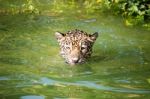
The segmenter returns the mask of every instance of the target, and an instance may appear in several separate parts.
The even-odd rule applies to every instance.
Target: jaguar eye
[[[70,47],[66,47],[66,49],[70,49]]]
[[[81,47],[81,51],[82,50],[86,49],[86,47]]]

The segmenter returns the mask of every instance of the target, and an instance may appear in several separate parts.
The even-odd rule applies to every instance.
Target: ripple
[[[45,97],[43,96],[29,95],[27,96],[22,96],[21,99],[45,99]]]
[[[69,82],[58,81],[44,77],[42,77],[40,81],[41,84],[46,85],[55,85],[55,86],[59,85],[60,86],[65,86],[63,85],[67,86],[71,86],[69,85],[84,87],[95,89],[100,90],[109,91],[116,92],[127,93],[142,94],[149,94],[150,92],[150,90],[144,89],[134,89],[124,88],[120,88],[108,86],[103,85],[99,84],[96,84],[96,82],[88,81],[83,81]]]
[[[137,94],[150,93],[150,90],[142,89],[134,89],[120,88],[113,87],[107,86],[102,85],[94,83],[95,82],[85,81],[79,81],[78,80],[77,85],[82,86],[83,86],[96,89],[108,91],[118,92],[127,93],[133,93]]]
[[[0,77],[0,81],[5,80],[9,80],[9,78],[5,77]]]
[[[94,19],[89,19],[83,21],[87,23],[96,22],[96,19],[92,18]]]

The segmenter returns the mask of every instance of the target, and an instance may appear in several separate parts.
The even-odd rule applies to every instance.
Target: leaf
[[[138,14],[140,15],[144,15],[145,13],[145,11],[140,11],[139,9]]]
[[[138,11],[138,7],[135,5],[134,4],[131,8],[131,11],[136,12]]]
[[[147,80],[150,85],[150,78],[147,79]]]
[[[132,26],[133,25],[130,21],[129,23],[129,19],[128,21],[126,18],[125,23],[127,26]]]

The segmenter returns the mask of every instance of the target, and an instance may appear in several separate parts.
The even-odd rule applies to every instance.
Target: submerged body
[[[59,32],[56,32],[55,35],[58,41],[60,46],[60,51],[61,49],[60,53],[67,63],[71,64],[72,65],[79,63],[81,63],[85,62],[86,59],[91,56],[92,52],[92,47],[95,41],[98,36],[98,33],[97,32],[93,34],[88,34],[85,32],[75,29],[76,30],[68,31],[68,32],[64,34]]]

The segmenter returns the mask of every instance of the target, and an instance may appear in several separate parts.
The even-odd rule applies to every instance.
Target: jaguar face
[[[66,33],[65,34],[60,32],[56,32],[55,35],[60,46],[60,53],[67,63],[72,65],[85,62],[86,59],[91,56],[92,52],[92,47],[94,43],[98,36],[98,33],[97,32],[93,34],[86,34],[88,33],[75,29],[77,30],[73,30]]]

